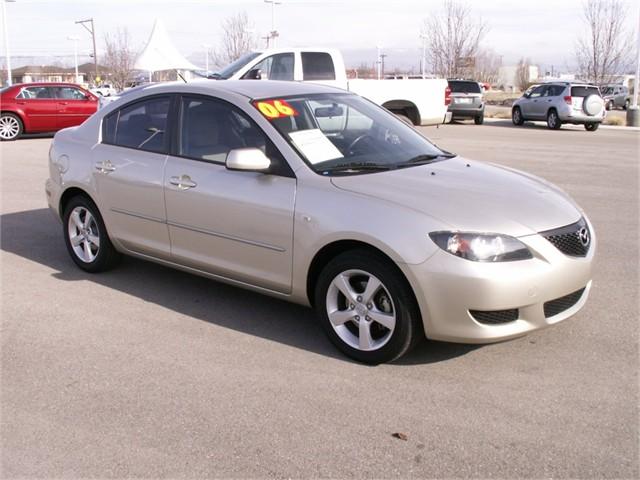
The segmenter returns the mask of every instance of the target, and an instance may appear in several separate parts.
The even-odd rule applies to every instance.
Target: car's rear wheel
[[[630,104],[630,103],[629,99],[626,99],[624,104],[623,109],[626,110],[629,108]]]
[[[89,199],[83,196],[76,196],[68,202],[63,216],[64,238],[69,254],[78,267],[88,272],[95,273],[107,270],[113,267],[119,259],[120,255],[113,246],[108,236],[104,223],[96,205]]]
[[[424,336],[417,304],[409,285],[395,265],[379,256],[364,250],[353,250],[342,254],[330,261],[319,276],[315,293],[315,307],[323,327],[330,339],[340,350],[353,359],[370,364],[377,364],[391,361],[403,355]]]
[[[482,125],[484,121],[484,112],[482,112],[482,113],[474,117],[474,121],[476,125]]]
[[[524,123],[524,119],[522,115],[521,109],[518,107],[514,107],[512,111],[512,121],[514,125],[520,126]]]
[[[5,141],[9,141],[17,139],[21,135],[23,131],[23,124],[20,118],[16,115],[12,113],[6,112],[0,115],[0,140]]]
[[[592,131],[590,132],[596,131],[599,127],[599,123],[595,122],[593,123],[586,123],[584,126],[584,128],[588,131]]]
[[[552,129],[556,130],[561,128],[562,124],[555,109],[550,109],[547,115],[547,125],[549,129]]]
[[[609,100],[606,104],[606,110],[610,111],[611,110],[614,108],[614,104],[613,100]]]

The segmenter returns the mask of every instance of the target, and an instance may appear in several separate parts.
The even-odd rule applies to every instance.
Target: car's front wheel
[[[12,113],[6,112],[0,115],[0,140],[5,141],[9,141],[17,139],[21,135],[23,131],[23,125],[21,119],[16,115]]]
[[[119,260],[120,256],[113,246],[108,236],[104,223],[96,205],[89,199],[83,196],[76,196],[68,202],[63,216],[64,238],[69,254],[78,267],[90,273],[95,273],[112,268]]]
[[[609,100],[606,104],[606,110],[610,111],[611,110],[614,108],[614,102],[613,100]]]
[[[547,125],[549,129],[553,129],[556,130],[561,128],[562,124],[555,109],[550,109],[547,115]]]
[[[474,121],[476,125],[482,125],[484,122],[484,112],[482,112],[482,113],[474,117]]]
[[[584,128],[588,131],[592,132],[597,130],[599,127],[599,123],[595,122],[597,123],[586,123],[584,126]]]
[[[513,124],[519,126],[523,124],[524,123],[524,119],[522,115],[521,109],[518,107],[514,107],[512,111],[512,120]]]
[[[339,255],[329,262],[319,276],[315,293],[315,308],[325,331],[331,340],[340,350],[353,359],[370,364],[377,364],[391,361],[403,355],[424,336],[418,307],[412,292],[406,280],[394,264],[377,255],[365,250],[353,250]]]

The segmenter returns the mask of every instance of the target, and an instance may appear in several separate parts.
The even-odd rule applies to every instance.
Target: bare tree
[[[473,75],[474,79],[480,82],[492,84],[498,83],[499,72],[501,65],[501,57],[492,50],[486,49],[485,50],[481,50],[476,54],[475,69]]]
[[[480,42],[488,30],[488,26],[480,17],[475,17],[468,5],[457,0],[444,0],[441,12],[424,20],[422,29],[422,33],[426,38],[428,49],[428,53],[434,73],[440,76],[451,78],[467,75],[473,72]]]
[[[520,91],[524,91],[529,87],[531,79],[530,76],[530,72],[531,62],[529,58],[521,58],[518,63],[516,68],[515,79],[515,85]]]
[[[221,25],[222,29],[222,44],[220,48],[215,51],[213,55],[215,64],[219,66],[223,66],[236,60],[244,54],[256,48],[257,44],[257,37],[251,30],[249,18],[246,12],[240,12],[223,20]]]
[[[624,69],[628,66],[628,55],[630,51],[631,40],[625,31],[624,24],[627,11],[625,4],[620,0],[585,0],[583,7],[583,15],[587,30],[586,34],[577,40],[575,50],[580,75],[583,79],[600,85],[610,82],[613,76],[623,73]]]
[[[124,89],[127,85],[134,68],[136,53],[131,46],[129,33],[126,28],[118,28],[114,35],[106,34],[104,38],[105,48],[102,61],[110,74],[112,86],[119,90]]]

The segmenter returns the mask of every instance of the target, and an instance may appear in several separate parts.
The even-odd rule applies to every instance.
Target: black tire
[[[63,232],[66,246],[69,254],[78,267],[87,272],[92,273],[96,273],[108,270],[112,268],[117,264],[121,257],[120,253],[115,250],[110,240],[102,218],[98,209],[94,202],[87,197],[79,195],[72,198],[66,206],[63,217]],[[70,230],[71,214],[77,209],[90,212],[94,221],[86,227],[93,235],[99,239],[99,245],[96,249],[95,258],[89,261],[84,260],[78,256],[72,245]]]
[[[606,110],[609,111],[613,109],[614,109],[614,102],[613,100],[609,100],[606,104]]]
[[[599,127],[599,123],[595,122],[596,123],[586,123],[584,126],[585,130],[592,132],[597,130]]]
[[[512,123],[517,126],[522,126],[525,120],[519,107],[514,107],[512,110]]]
[[[562,123],[555,109],[551,109],[548,111],[547,118],[547,125],[549,129],[556,130],[560,129],[562,125]]]
[[[625,101],[625,102],[623,106],[623,109],[626,110],[628,109],[630,105],[630,101],[628,99],[626,100]]]
[[[398,119],[402,121],[408,125],[412,127],[414,127],[414,124],[412,120],[407,116],[403,114],[395,113],[395,115]]]
[[[484,112],[481,113],[481,114],[474,117],[474,121],[476,125],[482,125],[484,122]]]
[[[377,364],[393,361],[406,353],[421,340],[424,339],[424,332],[418,306],[410,286],[398,268],[391,262],[380,255],[364,250],[353,250],[343,253],[331,260],[320,273],[314,294],[316,312],[325,332],[334,345],[346,355],[360,362],[371,364]],[[384,294],[388,292],[395,319],[395,328],[387,331],[388,340],[376,350],[364,350],[353,347],[340,337],[332,325],[328,313],[327,300],[332,283],[340,274],[356,270],[360,270],[379,279],[385,290],[377,290]],[[353,320],[350,326],[354,330],[359,328]],[[354,313],[358,310],[358,306],[365,306],[361,304],[355,307]],[[343,324],[348,327],[350,320]],[[377,327],[384,332],[384,328]]]
[[[18,115],[8,112],[3,112],[0,116],[0,140],[5,141],[11,141],[15,140],[21,136],[24,130],[24,126],[22,121]],[[13,128],[9,129],[9,124],[13,126]],[[5,122],[7,123],[5,126]]]

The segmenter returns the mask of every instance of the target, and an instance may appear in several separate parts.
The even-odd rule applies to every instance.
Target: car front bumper
[[[413,287],[421,310],[426,336],[431,339],[464,343],[489,343],[509,339],[555,324],[572,316],[584,306],[591,287],[592,265],[596,244],[593,228],[589,225],[593,237],[586,257],[572,257],[564,254],[542,236],[537,234],[518,238],[533,252],[534,259],[513,262],[485,263],[469,261],[440,250],[422,264],[401,266]],[[470,311],[492,312],[513,310],[517,308],[517,319],[497,324],[481,323]],[[557,301],[567,308],[554,314],[545,315],[545,303]],[[575,293],[569,305],[562,303],[562,298]],[[576,293],[583,289],[582,294]]]

